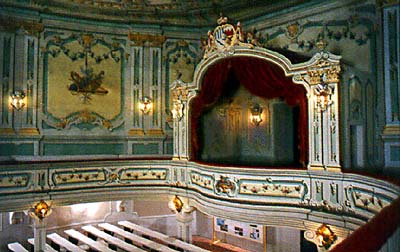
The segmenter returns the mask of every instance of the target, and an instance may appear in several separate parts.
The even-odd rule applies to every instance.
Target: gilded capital
[[[135,44],[133,45],[142,46],[148,46],[161,47],[165,41],[166,39],[166,37],[162,35],[155,34],[135,33],[129,32],[128,35],[129,40],[133,42]]]
[[[25,31],[30,35],[35,36],[37,37],[44,29],[44,25],[38,21],[34,21],[30,20],[31,21],[23,20],[17,20],[12,18],[6,19],[1,18],[0,21],[2,25],[0,26],[0,30],[2,31],[11,32],[15,32],[19,29],[21,29]]]

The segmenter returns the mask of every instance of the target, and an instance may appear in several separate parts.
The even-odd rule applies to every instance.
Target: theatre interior
[[[202,252],[209,251],[248,252],[400,252],[400,52],[400,16],[398,0],[47,0],[0,0],[0,251],[31,252],[102,251]]]

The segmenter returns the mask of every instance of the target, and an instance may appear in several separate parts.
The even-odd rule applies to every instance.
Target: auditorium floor
[[[212,241],[209,239],[199,236],[193,236],[192,239],[193,239],[192,243],[195,245],[208,250],[215,252],[250,252],[250,251],[237,247],[228,244],[222,243],[212,244]]]

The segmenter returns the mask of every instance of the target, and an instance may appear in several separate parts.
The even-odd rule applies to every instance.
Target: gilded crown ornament
[[[228,18],[223,16],[221,12],[221,14],[217,21],[218,26],[213,31],[209,31],[208,34],[207,43],[205,43],[205,51],[204,58],[206,58],[215,51],[220,53],[223,55],[228,55],[234,53],[233,47],[238,46],[245,46],[252,49],[255,45],[245,42],[245,38],[244,34],[242,30],[242,26],[240,22],[237,23],[236,27],[228,23]]]

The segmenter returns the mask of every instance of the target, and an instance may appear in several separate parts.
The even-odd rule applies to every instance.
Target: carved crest
[[[205,46],[205,51],[204,58],[207,58],[212,52],[216,51],[220,52],[224,54],[234,54],[233,47],[236,46],[246,46],[250,48],[254,48],[254,45],[249,43],[245,43],[245,38],[240,21],[237,24],[235,28],[232,24],[227,24],[228,18],[222,16],[217,20],[218,26],[214,30],[208,32],[208,37],[207,42]]]

